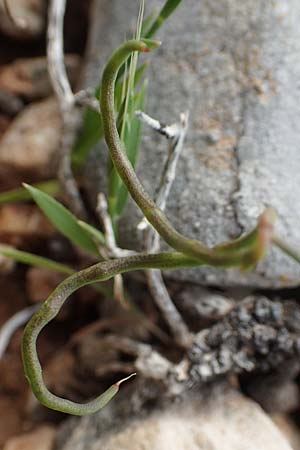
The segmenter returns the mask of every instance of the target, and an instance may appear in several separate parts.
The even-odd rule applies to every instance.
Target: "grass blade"
[[[74,274],[74,270],[70,267],[47,258],[42,257],[34,254],[18,250],[8,245],[0,244],[0,254],[21,263],[32,266],[49,269],[55,271],[68,275]]]
[[[144,109],[146,95],[147,89],[147,81],[145,81],[141,90],[141,91],[136,94],[135,100],[132,104],[130,113],[131,119],[130,118],[131,123],[129,132],[125,134],[124,139],[127,150],[128,149],[127,153],[130,160],[133,166],[135,166],[137,162],[140,145],[141,137],[141,129],[142,127],[141,122],[135,115],[135,111]],[[126,188],[121,181],[117,197],[115,214],[117,219],[119,219],[123,212],[127,202],[128,196],[128,192]]]
[[[107,244],[104,236],[102,232],[91,225],[86,223],[86,222],[79,220],[78,221],[79,226],[83,228],[93,239],[97,243],[103,245]]]
[[[26,201],[31,200],[31,194],[23,187],[11,190],[0,193],[0,205],[10,203],[14,203]],[[49,194],[50,195],[54,195],[58,193],[60,189],[59,184],[57,180],[51,180],[47,181],[41,182],[34,185],[33,186],[40,190]]]
[[[148,38],[152,38],[158,30],[158,29],[162,27],[165,22],[169,17],[175,11],[182,1],[183,0],[167,0],[156,19],[155,20],[149,30],[144,37]]]
[[[56,229],[59,231],[73,243],[79,246],[89,252],[98,255],[97,248],[93,240],[87,232],[79,225],[76,217],[66,208],[52,197],[36,188],[25,183],[24,186],[30,193],[33,199]]]
[[[135,111],[138,107],[136,104],[136,100],[134,92],[136,86],[135,81],[137,77],[137,73],[138,53],[136,52],[131,56],[128,77],[126,77],[127,91],[124,106],[124,112],[122,112],[120,131],[120,136],[132,164],[135,165],[137,157],[139,142],[138,135],[139,125],[135,115]],[[108,202],[109,212],[115,229],[116,227],[116,223],[125,205],[128,196],[125,188],[119,176],[111,163],[109,166],[109,171]],[[143,24],[144,8],[145,10],[144,0],[141,0],[140,5],[135,36],[134,36],[138,41],[141,37]],[[142,89],[143,95],[139,96],[144,98],[145,90],[144,85]]]
[[[36,255],[31,253],[18,250],[8,245],[0,244],[0,254],[7,257],[12,259],[17,262],[31,266],[36,267],[43,268],[55,271],[64,274],[68,276],[75,273],[74,269],[66,265],[57,262],[47,258]],[[113,296],[113,292],[111,288],[109,282],[105,283],[101,283],[93,284],[92,288],[99,292],[103,294],[108,298],[110,298]]]
[[[84,114],[83,125],[82,130],[73,150],[72,155],[72,162],[75,168],[80,168],[85,162],[90,151],[103,137],[103,127],[101,115],[94,110],[87,108]]]

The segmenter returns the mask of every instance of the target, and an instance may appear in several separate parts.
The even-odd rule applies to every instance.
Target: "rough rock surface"
[[[73,426],[65,429],[64,438],[68,437],[67,443],[63,445],[63,437],[58,443],[57,449],[62,450],[155,450],[220,450],[255,450],[259,449],[270,450],[292,450],[286,440],[269,418],[258,405],[237,393],[230,390],[223,395],[216,391],[210,400],[201,400],[195,395],[182,403],[178,403],[163,409],[155,411],[147,416],[140,419],[125,420],[115,429],[112,425],[108,431],[103,424],[109,422],[107,409],[100,414],[82,419],[78,424],[77,420],[73,420]]]
[[[170,199],[167,213],[175,227],[186,235],[198,238],[210,245],[228,240],[251,228],[264,208],[270,204],[279,212],[278,232],[292,244],[300,246],[300,199],[299,186],[300,161],[298,149],[300,142],[300,109],[297,95],[300,76],[300,4],[298,0],[276,0],[269,2],[258,0],[200,0],[186,0],[157,36],[163,40],[163,46],[152,56],[147,111],[164,122],[174,122],[182,111],[189,109],[191,115],[189,132],[184,153],[179,163],[178,174]],[[95,25],[90,41],[90,63],[86,71],[84,84],[94,86],[99,78],[100,68],[113,48],[123,40],[124,34],[134,24],[137,8],[137,0],[127,0],[126,5],[120,0],[95,1],[94,17]],[[299,284],[299,268],[275,249],[265,263],[259,265],[254,273],[241,274],[235,271],[223,271],[205,268],[175,272],[176,278],[214,285],[250,285],[275,287]],[[165,140],[146,129],[138,170],[147,190],[153,195],[159,181],[167,146]],[[126,246],[138,247],[143,242],[136,229],[141,216],[131,201],[121,225],[121,239]],[[93,182],[94,193],[103,188],[88,168],[89,181]],[[147,0],[147,12],[162,5],[162,0]],[[102,155],[101,169],[97,179],[104,179],[105,163]]]

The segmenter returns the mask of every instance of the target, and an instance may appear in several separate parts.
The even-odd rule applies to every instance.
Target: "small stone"
[[[255,368],[255,364],[248,355],[244,352],[240,351],[232,355],[232,359],[234,363],[237,367],[243,371],[249,372],[254,370]]]
[[[44,31],[47,5],[45,0],[11,0],[8,2],[9,6],[9,11],[5,10],[5,8],[0,8],[0,28],[2,32],[12,37],[22,39],[30,39],[38,37]]]
[[[206,341],[208,345],[212,348],[218,347],[219,346],[225,341],[227,336],[228,336],[228,330],[225,323],[217,323],[216,325],[209,330]]]
[[[225,374],[229,372],[232,366],[232,352],[228,349],[224,347],[219,351],[217,357],[217,358],[212,362],[217,364],[216,365],[212,364],[212,366],[214,369],[214,373],[217,375],[221,374]]]
[[[269,322],[271,313],[271,309],[270,305],[272,304],[270,302],[267,298],[264,297],[257,299],[255,303],[254,313],[256,318],[260,323],[264,323]]]
[[[246,306],[242,305],[236,308],[236,312],[235,313],[236,319],[239,325],[243,326],[244,325],[248,325],[252,318],[252,317],[248,310]]]
[[[293,348],[293,341],[291,338],[289,331],[284,327],[282,327],[278,332],[276,340],[276,344],[279,350],[284,351],[282,352],[288,353],[292,352]]]
[[[13,121],[8,129],[4,134],[0,142],[0,174],[7,177],[12,173],[15,177],[16,172],[24,176],[32,174],[41,178],[54,176],[56,173],[56,166],[60,142],[61,122],[57,102],[53,99],[49,99],[33,104],[25,108]]]
[[[0,209],[0,238],[2,242],[8,243],[14,245],[28,244],[31,242],[35,242],[39,239],[48,238],[54,235],[54,229],[39,209],[35,205],[15,204],[2,205]]]
[[[273,343],[275,339],[276,335],[275,331],[270,327],[262,325],[256,325],[254,328],[254,343],[255,349],[258,353],[263,354],[268,354],[270,347],[271,343]]]
[[[38,57],[34,58],[18,59],[11,63],[11,64],[1,67],[0,78],[0,89],[9,93],[23,97],[28,100],[33,100],[45,97],[52,93],[52,89],[47,66],[47,59],[44,57]],[[65,55],[65,61],[68,77],[71,83],[75,82],[78,76],[78,72],[80,60],[77,55]]]
[[[31,432],[9,439],[4,446],[2,450],[52,450],[54,447],[54,443],[56,432],[55,427],[48,425],[44,425]]]
[[[278,302],[272,302],[271,310],[273,318],[276,323],[281,324],[283,317],[283,305],[277,301]]]

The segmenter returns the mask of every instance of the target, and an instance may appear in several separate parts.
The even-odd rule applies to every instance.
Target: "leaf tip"
[[[154,50],[160,46],[161,46],[162,42],[157,40],[144,39],[141,41],[144,45],[141,48],[141,52],[146,53],[148,53]]]
[[[120,388],[121,384],[122,384],[132,378],[136,376],[136,373],[133,373],[127,377],[122,379],[116,383],[115,382],[115,386],[118,390]]]

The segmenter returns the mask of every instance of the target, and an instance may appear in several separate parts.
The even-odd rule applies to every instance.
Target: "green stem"
[[[118,391],[119,383],[115,384],[95,399],[85,404],[80,404],[58,397],[49,391],[43,381],[42,370],[37,353],[36,344],[37,338],[44,327],[57,315],[67,299],[70,295],[83,286],[93,283],[107,280],[119,274],[130,271],[148,268],[172,269],[174,268],[199,265],[198,261],[194,261],[184,255],[175,253],[162,253],[164,254],[146,255],[142,254],[126,258],[122,258],[111,261],[104,261],[70,276],[61,283],[43,304],[39,310],[32,318],[26,327],[24,332],[22,344],[22,352],[25,374],[37,399],[44,405],[55,410],[75,415],[83,415],[93,413],[104,407],[114,396]]]
[[[144,190],[122,146],[115,119],[114,104],[114,91],[117,74],[120,67],[134,51],[147,52],[159,45],[156,41],[141,40],[141,41],[132,40],[124,44],[114,53],[104,71],[102,82],[102,93],[100,102],[104,131],[111,158],[117,171],[131,195],[148,220],[167,243],[177,251],[172,253],[148,254],[140,254],[130,257],[101,262],[89,268],[72,275],[61,283],[49,297],[25,328],[22,345],[23,362],[26,375],[34,393],[41,403],[50,408],[74,415],[83,415],[95,412],[104,407],[114,396],[118,391],[120,382],[114,385],[94,400],[85,404],[79,404],[56,396],[49,391],[43,381],[42,370],[37,353],[36,342],[40,332],[58,313],[69,296],[80,288],[88,284],[107,280],[119,274],[134,270],[157,269],[165,270],[210,265],[223,268],[232,267],[249,267],[263,256],[269,242],[272,231],[273,216],[268,209],[262,216],[256,229],[247,235],[232,242],[218,246],[213,249],[206,248],[201,242],[187,238],[176,231],[168,221],[164,214],[156,205]]]
[[[136,174],[132,165],[128,159],[117,129],[114,107],[114,94],[115,84],[119,68],[123,65],[132,52],[148,52],[160,45],[160,42],[143,39],[139,41],[131,40],[125,43],[114,52],[104,71],[102,79],[102,95],[100,101],[104,133],[111,157],[116,169],[135,202],[139,207],[147,219],[156,230],[166,243],[179,252],[183,253],[211,265],[230,265],[235,258],[236,254],[234,243],[229,244],[227,251],[223,252],[205,247],[202,243],[196,240],[187,238],[174,229],[162,211],[156,205],[146,192]],[[238,243],[238,252],[240,255],[241,267],[243,264],[243,254]],[[247,244],[246,257],[248,258],[249,249]],[[247,240],[244,236],[243,241]]]

